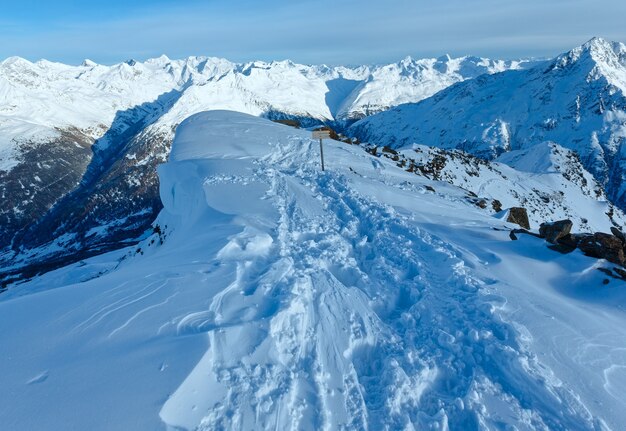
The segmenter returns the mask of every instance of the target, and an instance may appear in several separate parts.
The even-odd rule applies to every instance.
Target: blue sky
[[[447,53],[456,56],[468,54],[498,58],[512,58],[526,56],[552,56],[582,43],[596,35],[613,40],[626,41],[626,0],[388,0],[375,2],[370,0],[294,0],[290,1],[214,0],[109,0],[105,1],[49,0],[0,1],[0,58],[16,55],[32,60],[43,58],[77,64],[85,58],[107,64],[134,58],[141,60],[165,54],[174,59],[194,55],[222,56],[235,61],[286,59],[307,63],[350,64],[393,62],[408,55],[415,57],[438,56]]]

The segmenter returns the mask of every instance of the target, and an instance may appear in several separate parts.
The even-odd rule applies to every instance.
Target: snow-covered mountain
[[[444,150],[433,147],[417,146],[413,149],[396,151],[376,149],[377,154],[396,161],[398,166],[416,174],[430,179],[455,185],[467,192],[467,200],[491,213],[504,215],[503,209],[520,206],[527,210],[531,228],[537,229],[541,223],[551,220],[570,219],[573,223],[573,229],[577,232],[609,232],[612,226],[620,228],[626,225],[626,216],[607,199],[600,184],[585,170],[576,154],[553,143],[542,143],[525,150],[518,150],[505,153],[496,161],[488,161],[457,150]]]
[[[98,256],[40,276],[0,295],[0,386],[7,395],[0,404],[0,423],[15,431],[39,429],[97,430],[333,429],[620,430],[626,422],[626,326],[624,282],[605,275],[614,266],[576,251],[565,255],[548,248],[543,240],[530,236],[509,240],[511,225],[468,199],[468,190],[449,183],[456,181],[471,189],[479,179],[461,168],[479,161],[461,161],[457,151],[441,170],[425,147],[377,157],[357,146],[326,140],[326,172],[319,171],[318,146],[308,133],[242,113],[215,111],[192,116],[178,128],[169,161],[158,169],[163,209],[155,222],[153,234],[135,246]],[[567,151],[552,144],[506,155],[519,170],[496,164],[491,175],[486,164],[475,167],[490,180],[480,194],[497,194],[505,175],[522,185],[524,170],[546,174],[528,174],[528,188],[551,182],[567,186],[567,179],[552,171],[555,163],[577,167]],[[587,215],[600,223],[605,208],[589,206]],[[401,162],[401,157],[414,158],[423,175]],[[596,202],[581,191],[578,198]]]
[[[361,121],[352,126],[351,132],[364,140],[397,148],[410,146],[414,143],[445,148],[455,148],[487,158],[494,158],[504,152],[523,149],[548,141],[554,142],[578,153],[584,165],[604,187],[610,199],[622,208],[626,207],[626,98],[626,48],[624,44],[594,38],[585,44],[561,55],[552,61],[528,69],[481,76],[476,79],[456,84],[417,104],[406,104]]]
[[[400,103],[420,100],[455,82],[506,69],[523,67],[526,63],[495,61],[471,57],[416,60],[406,59],[396,64],[356,68],[299,65],[289,61],[236,64],[223,59],[200,57],[177,60],[161,57],[144,62],[130,61],[112,66],[99,65],[87,60],[81,66],[70,66],[41,60],[35,63],[11,57],[0,64],[0,192],[3,202],[0,213],[0,262],[12,262],[27,249],[38,249],[32,253],[96,251],[110,247],[122,239],[135,237],[146,228],[160,209],[156,166],[166,160],[175,126],[191,114],[208,109],[227,109],[275,118],[297,118],[305,122],[349,121]]]

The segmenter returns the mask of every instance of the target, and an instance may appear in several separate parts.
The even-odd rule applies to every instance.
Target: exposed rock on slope
[[[626,225],[626,217],[622,211],[616,208],[607,200],[601,187],[591,174],[585,170],[576,154],[556,144],[547,142],[522,150],[509,152],[496,161],[490,161],[476,157],[459,150],[447,150],[417,145],[412,149],[395,150],[388,147],[363,146],[370,153],[393,160],[397,165],[414,174],[456,185],[467,191],[467,200],[492,213],[499,213],[503,208],[522,207],[526,209],[531,227],[537,228],[543,221],[568,218],[572,220],[576,230],[584,232],[609,231],[611,227]]]

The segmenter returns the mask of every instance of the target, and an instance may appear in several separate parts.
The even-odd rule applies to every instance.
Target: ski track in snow
[[[406,217],[355,192],[343,175],[292,167],[290,160],[316,158],[310,142],[297,142],[290,147],[276,147],[274,153],[258,164],[255,180],[271,185],[267,197],[279,209],[280,219],[273,237],[274,249],[269,257],[238,264],[236,280],[215,297],[208,313],[196,313],[181,321],[179,332],[208,331],[211,346],[205,359],[214,381],[225,387],[225,398],[212,407],[199,426],[199,430],[264,428],[289,429],[402,429],[409,427],[437,429],[476,429],[496,424],[502,407],[490,398],[506,403],[522,429],[594,429],[598,426],[583,405],[557,381],[550,385],[541,366],[517,339],[516,331],[493,312],[506,301],[502,296],[483,294],[484,282],[476,279],[452,246],[422,231]],[[268,342],[277,357],[274,362],[259,365],[253,357]],[[257,336],[244,341],[223,329],[237,327],[247,331],[254,325]],[[241,360],[232,359],[232,352],[243,352]],[[287,404],[289,411],[278,410]]]

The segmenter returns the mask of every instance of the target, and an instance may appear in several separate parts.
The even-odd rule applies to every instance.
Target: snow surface
[[[626,421],[626,293],[624,282],[610,279],[596,268],[612,266],[576,252],[565,255],[549,250],[543,240],[524,235],[512,242],[508,236],[509,225],[467,202],[463,189],[406,172],[390,160],[369,155],[359,147],[325,140],[326,173],[319,170],[318,144],[305,132],[240,113],[216,111],[194,115],[179,126],[169,162],[159,168],[163,210],[155,223],[161,229],[134,247],[93,258],[49,273],[0,294],[0,387],[5,395],[0,406],[0,424],[10,430],[59,429],[69,430],[242,429],[417,429],[620,430]]]

